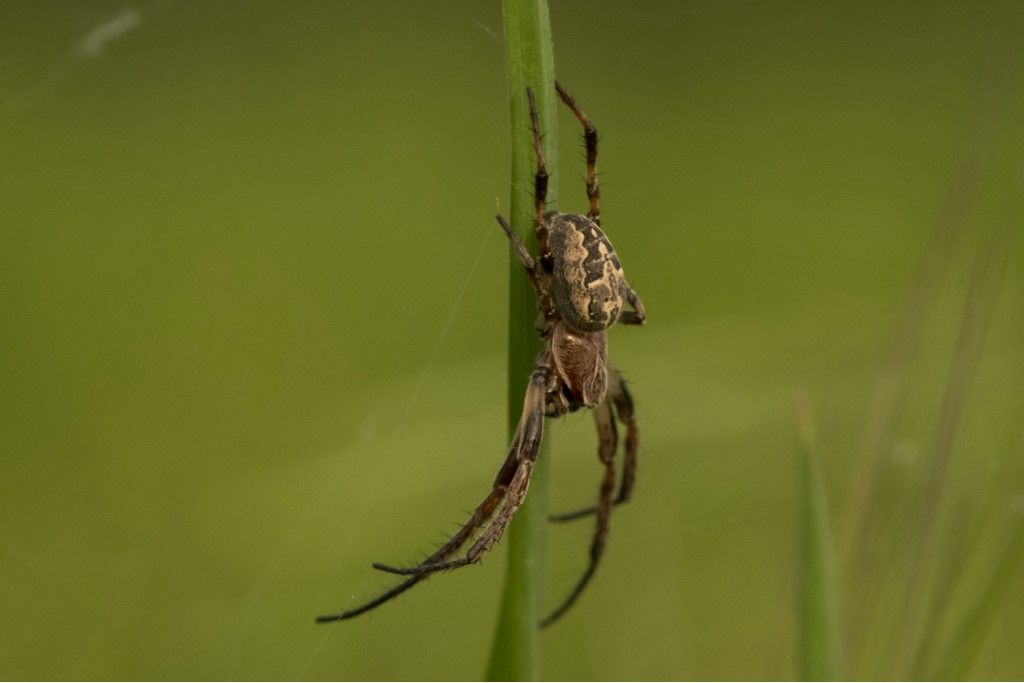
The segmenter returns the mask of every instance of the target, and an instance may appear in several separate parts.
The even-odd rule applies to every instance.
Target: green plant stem
[[[533,89],[536,99],[549,177],[548,201],[556,196],[555,172],[557,164],[553,54],[547,0],[504,0],[503,7],[511,119],[511,146],[512,154],[510,220],[512,227],[535,254],[536,242],[532,223],[536,164],[526,92],[527,85]],[[507,568],[502,599],[486,676],[490,680],[537,680],[539,676],[538,632],[539,628],[547,518],[548,448],[542,444],[527,498],[507,532]],[[510,253],[508,379],[509,437],[517,426],[529,377],[541,345],[534,326],[537,315],[535,295],[519,261]]]
[[[800,443],[798,469],[800,482],[799,499],[799,576],[797,594],[798,647],[797,658],[800,679],[806,681],[836,680],[838,672],[838,615],[829,524],[825,491],[819,470],[814,425],[809,405],[804,399],[798,397],[797,408]]]

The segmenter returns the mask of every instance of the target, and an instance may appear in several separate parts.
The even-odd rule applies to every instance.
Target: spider
[[[460,529],[435,552],[415,567],[396,567],[374,562],[375,569],[409,577],[369,602],[342,613],[317,617],[319,623],[345,620],[367,612],[392,599],[437,572],[477,563],[498,541],[525,498],[542,436],[545,416],[556,417],[585,408],[593,409],[599,440],[598,456],[604,469],[596,505],[570,513],[550,516],[551,521],[562,522],[595,515],[596,523],[586,569],[567,597],[540,624],[546,627],[561,617],[573,604],[591,580],[604,551],[612,506],[628,501],[634,486],[639,438],[633,402],[620,373],[607,359],[606,332],[614,323],[641,325],[645,323],[645,306],[627,282],[616,251],[602,231],[596,163],[598,135],[595,127],[566,89],[556,82],[556,91],[583,126],[586,155],[586,188],[590,209],[586,216],[545,210],[548,181],[534,96],[531,88],[526,88],[537,164],[533,221],[538,245],[538,258],[533,257],[502,215],[496,217],[526,271],[536,293],[540,312],[536,326],[545,346],[537,358],[526,392],[522,414],[505,460],[497,474],[491,490]],[[619,444],[615,416],[626,428],[622,479],[616,495],[613,457]],[[452,557],[475,536],[475,540],[462,557]]]

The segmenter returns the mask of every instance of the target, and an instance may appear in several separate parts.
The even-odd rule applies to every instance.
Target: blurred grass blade
[[[921,562],[912,551],[927,546],[919,527],[936,522],[949,512],[935,505],[928,509],[915,495],[889,497],[900,431],[908,428],[921,404],[931,398],[921,389],[923,377],[915,377],[914,366],[935,342],[933,331],[943,312],[941,298],[936,295],[961,267],[961,253],[971,247],[972,235],[971,214],[982,203],[987,181],[1004,152],[1006,123],[1012,120],[1020,51],[1018,21],[1011,17],[1000,21],[974,79],[958,158],[932,224],[931,234],[907,295],[869,403],[861,449],[851,475],[839,536],[838,558],[847,623],[865,625],[850,634],[850,675],[869,677],[906,677],[912,660],[921,658],[921,636],[929,627],[921,601],[925,593],[918,587],[931,581],[931,576],[923,579]],[[948,436],[932,439],[932,445],[942,449],[956,437],[957,402],[944,399],[942,426]],[[931,448],[928,468],[944,457]]]
[[[861,569],[855,563],[865,550],[873,495],[879,488],[885,472],[883,454],[894,438],[894,432],[911,398],[911,382],[907,370],[920,351],[934,294],[953,264],[960,237],[968,228],[968,220],[982,188],[982,181],[993,161],[997,147],[997,133],[1005,118],[1013,88],[1018,40],[1015,33],[1008,31],[1004,39],[993,41],[992,51],[975,80],[974,92],[968,94],[971,106],[959,156],[934,218],[931,233],[885,353],[885,359],[870,400],[861,450],[852,475],[841,529],[839,560],[849,575]]]
[[[1009,538],[993,565],[992,571],[983,585],[979,595],[970,603],[956,621],[949,639],[942,651],[944,656],[935,671],[929,673],[928,677],[934,680],[963,680],[969,673],[992,623],[1002,607],[1004,598],[1024,559],[1024,510],[1013,510],[1016,515]]]
[[[835,586],[831,543],[825,491],[820,475],[816,450],[813,420],[807,400],[798,397],[797,406],[799,436],[798,463],[799,485],[799,512],[797,610],[798,630],[797,658],[799,677],[803,680],[835,680],[838,672],[838,630]]]
[[[532,226],[535,160],[526,94],[527,85],[535,92],[549,175],[548,198],[552,201],[557,195],[556,170],[557,164],[553,52],[547,0],[504,0],[503,8],[510,106],[512,155],[510,220],[513,228],[536,253],[536,241]],[[547,511],[548,436],[545,437],[534,472],[529,494],[507,532],[508,562],[500,610],[487,671],[488,680],[536,680],[539,676],[538,626],[540,618]],[[534,328],[537,312],[534,292],[517,258],[510,258],[508,380],[509,435],[516,429],[528,380],[541,345]]]
[[[906,579],[907,604],[902,616],[906,627],[905,646],[898,655],[910,658],[902,669],[912,676],[920,676],[932,646],[949,586],[961,568],[952,566],[952,558],[944,552],[943,521],[948,514],[950,468],[955,445],[965,414],[1008,264],[1011,224],[995,229],[975,258],[955,346],[923,483],[917,524],[918,528],[911,542],[911,567]]]

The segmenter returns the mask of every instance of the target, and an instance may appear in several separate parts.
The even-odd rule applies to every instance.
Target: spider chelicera
[[[536,160],[534,222],[539,254],[536,260],[500,214],[497,219],[523,265],[537,295],[540,312],[537,327],[544,344],[530,378],[521,417],[506,458],[496,476],[492,490],[476,508],[466,523],[440,548],[416,566],[405,568],[373,563],[376,569],[409,577],[371,601],[342,613],[318,617],[317,622],[331,622],[356,617],[394,598],[436,572],[477,563],[500,538],[526,496],[542,436],[544,416],[555,417],[584,408],[593,409],[599,440],[598,456],[604,468],[596,506],[549,518],[560,523],[593,515],[597,518],[586,570],[565,600],[541,622],[543,627],[555,622],[575,602],[590,580],[604,551],[612,506],[629,500],[635,479],[639,438],[632,399],[620,374],[607,359],[606,332],[615,323],[643,325],[646,311],[639,295],[627,284],[617,253],[601,229],[599,193],[596,168],[598,133],[571,95],[556,82],[557,93],[583,125],[587,167],[586,188],[590,209],[586,216],[545,211],[548,181],[533,91],[527,88]],[[618,444],[615,416],[626,428],[622,479],[616,495],[614,457]],[[462,557],[452,557],[475,536],[475,540]]]

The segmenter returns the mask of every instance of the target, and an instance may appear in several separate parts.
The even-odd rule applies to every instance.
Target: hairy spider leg
[[[518,256],[532,284],[538,299],[538,304],[543,320],[547,320],[553,315],[554,307],[550,294],[543,285],[539,268],[520,238],[513,230],[509,224],[501,215],[496,215],[497,221],[507,236],[513,249]]]
[[[609,374],[611,378],[609,395],[614,403],[619,420],[626,426],[622,480],[619,492],[615,504],[625,503],[630,499],[636,478],[639,443],[639,430],[635,416],[634,401],[620,372],[609,363]]]
[[[591,210],[587,214],[599,227],[601,223],[600,212],[600,192],[598,183],[597,172],[598,133],[588,117],[582,110],[571,95],[561,84],[556,81],[555,86],[558,93],[563,102],[571,109],[584,128],[584,138],[586,153],[587,172],[586,179],[586,190]]]
[[[425,576],[434,572],[457,568],[478,562],[498,541],[526,497],[534,465],[542,438],[545,413],[545,397],[551,377],[551,370],[548,351],[544,349],[538,357],[524,400],[523,412],[511,445],[509,457],[505,463],[513,462],[514,467],[503,466],[498,479],[503,482],[511,470],[511,477],[504,488],[504,502],[489,524],[463,557],[452,560],[428,560],[413,567],[394,567],[375,563],[373,567],[386,572],[403,575]]]
[[[616,322],[621,324],[636,325],[643,325],[646,321],[646,309],[639,295],[627,283],[623,282],[621,289],[622,296],[627,300],[633,310],[628,310],[623,308]]]
[[[515,460],[511,452],[498,474],[491,492],[474,511],[467,522],[446,542],[434,553],[427,558],[423,563],[436,563],[446,559],[464,545],[484,522],[492,516],[505,494],[505,490],[515,471]],[[319,623],[338,621],[352,618],[371,610],[401,594],[429,576],[429,574],[418,574],[395,586],[367,603],[339,614],[320,616],[315,620]]]
[[[454,552],[458,551],[495,512],[515,479],[519,467],[520,453],[515,442],[495,478],[492,490],[473,512],[467,522],[446,542],[419,566],[435,565],[449,558]],[[322,623],[349,619],[364,613],[398,596],[429,576],[429,572],[415,572],[411,578],[397,585],[370,601],[350,610],[337,614],[321,616],[316,619],[317,623]],[[374,562],[375,568],[396,573],[392,568]]]
[[[544,299],[546,295],[538,273],[536,269],[536,265],[527,248],[509,224],[500,214],[495,218],[507,236],[512,246],[522,263],[539,299]]]
[[[600,405],[594,408],[594,416],[599,437],[598,452],[599,459],[604,466],[604,474],[600,484],[598,500],[596,507],[596,525],[589,553],[589,562],[584,572],[570,593],[556,609],[539,623],[542,628],[549,626],[560,618],[575,602],[592,579],[605,549],[615,488],[614,454],[617,448],[618,440],[611,400],[607,396]]]
[[[540,260],[550,266],[550,254],[548,248],[548,230],[545,219],[548,183],[549,176],[546,167],[539,125],[539,121],[535,98],[532,88],[527,87],[527,93],[535,154],[537,159],[537,170],[535,176],[534,209],[534,228],[537,239]]]
[[[620,372],[609,362],[608,367],[609,385],[607,394],[613,403],[619,419],[626,428],[622,477],[618,494],[613,502],[616,506],[629,501],[635,483],[639,442],[639,432],[635,416],[633,399]],[[597,512],[597,506],[591,506],[576,511],[548,516],[550,522],[567,522],[590,516]],[[599,439],[601,433],[599,427]]]

